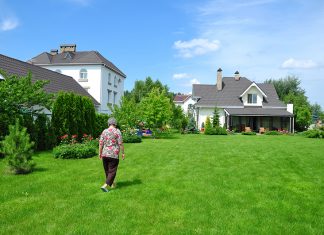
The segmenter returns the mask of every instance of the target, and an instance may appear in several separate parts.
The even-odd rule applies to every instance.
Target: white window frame
[[[257,94],[253,93],[249,93],[247,99],[247,103],[250,104],[257,104]],[[251,97],[251,100],[248,98]]]
[[[82,68],[81,70],[80,68],[79,77],[80,75],[79,81],[86,82],[84,81],[88,81],[87,74],[88,76],[88,72],[87,69]]]

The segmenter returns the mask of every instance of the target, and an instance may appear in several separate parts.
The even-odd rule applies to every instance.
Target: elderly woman
[[[122,139],[122,135],[119,129],[117,129],[117,122],[115,118],[108,118],[108,128],[103,131],[100,137],[99,144],[99,158],[102,159],[104,169],[106,177],[106,182],[101,188],[102,191],[107,192],[110,190],[115,178],[119,162],[119,154],[121,149],[122,154],[122,158],[124,161],[125,157],[124,148]]]

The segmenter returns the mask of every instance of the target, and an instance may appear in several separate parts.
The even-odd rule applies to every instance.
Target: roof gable
[[[268,97],[267,96],[262,90],[263,89],[259,89],[261,88],[254,82],[252,82],[252,84],[239,96],[242,97],[253,87],[256,87],[264,97]]]

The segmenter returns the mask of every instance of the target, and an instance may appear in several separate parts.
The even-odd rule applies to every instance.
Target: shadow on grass
[[[37,167],[37,166],[32,170],[35,172],[43,172],[48,171],[48,168],[41,167]]]
[[[133,180],[123,181],[117,182],[117,189],[120,188],[128,187],[130,186],[142,184],[142,181],[139,179],[135,179]]]

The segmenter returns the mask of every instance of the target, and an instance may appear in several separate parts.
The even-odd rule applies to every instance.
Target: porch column
[[[231,115],[227,115],[226,119],[227,117],[227,129],[229,129],[229,116]]]
[[[292,127],[292,133],[294,133],[294,116],[292,119],[292,125],[293,129]]]

